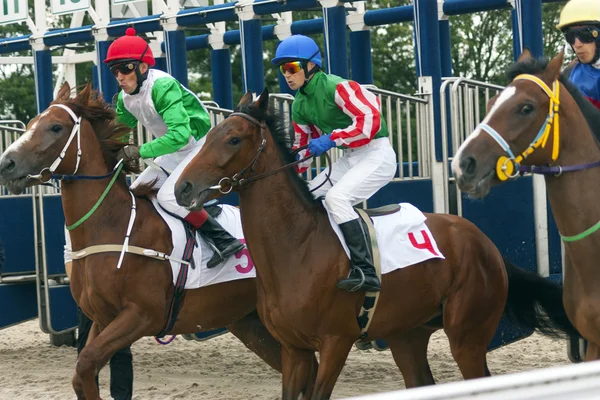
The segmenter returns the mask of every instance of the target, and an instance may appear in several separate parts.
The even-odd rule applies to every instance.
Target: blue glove
[[[310,153],[319,156],[330,149],[336,146],[335,141],[331,140],[330,135],[323,135],[315,139],[311,139],[308,145],[308,149]]]

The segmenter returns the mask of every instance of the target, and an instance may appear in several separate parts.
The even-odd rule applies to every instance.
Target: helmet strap
[[[315,63],[314,67],[309,70],[308,69],[308,62],[312,62],[310,61],[319,53],[318,49],[309,59],[303,62],[303,68],[305,75],[305,79],[304,83],[300,88],[299,90],[304,94],[305,94],[303,90],[309,82],[313,74],[319,71],[320,67],[316,64]]]
[[[143,75],[140,71],[140,66],[143,61],[142,60],[147,51],[149,47],[148,43],[145,49],[141,55],[137,66],[135,72],[137,80],[137,86],[135,90],[130,95],[134,95],[138,94],[141,88],[143,83],[147,78],[149,67],[148,65],[148,69]]]

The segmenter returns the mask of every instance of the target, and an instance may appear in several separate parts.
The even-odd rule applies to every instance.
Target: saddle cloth
[[[426,216],[414,206],[408,203],[400,203],[401,209],[396,213],[384,216],[372,217],[381,259],[381,273],[384,274],[434,258],[445,258],[438,248],[435,238],[425,223]],[[332,227],[336,233],[349,259],[350,254],[341,230],[328,210],[329,219]]]
[[[193,256],[196,268],[189,268],[185,289],[194,289],[225,282],[256,277],[256,271],[247,249],[245,249],[236,255],[231,257],[216,267],[211,269],[207,268],[207,263],[213,255],[213,251],[200,234],[196,233],[197,246],[193,252]],[[182,259],[186,241],[186,235],[182,222],[164,211],[158,204],[154,197],[152,201],[156,209],[172,231],[173,252],[169,256]],[[219,205],[223,209],[216,219],[230,234],[244,242],[239,208],[227,205]],[[173,274],[174,285],[181,266],[178,262],[170,260]]]

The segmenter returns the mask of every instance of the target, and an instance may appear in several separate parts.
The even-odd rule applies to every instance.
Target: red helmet
[[[111,64],[116,61],[125,60],[132,60],[144,62],[151,66],[155,66],[155,60],[152,52],[147,42],[139,36],[136,36],[136,30],[130,27],[126,31],[126,35],[115,40],[109,47],[104,63]]]

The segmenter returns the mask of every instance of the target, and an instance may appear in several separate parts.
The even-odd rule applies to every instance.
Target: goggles
[[[110,69],[111,73],[115,76],[117,76],[119,72],[122,74],[126,75],[130,74],[135,71],[140,62],[135,61],[130,61],[132,62],[128,62],[116,64],[110,67]]]
[[[587,26],[583,26],[585,27],[573,28],[568,29],[564,32],[564,36],[566,40],[571,46],[574,45],[576,39],[579,39],[581,43],[587,44],[591,43],[597,40],[600,36],[600,31],[598,28]]]
[[[301,61],[295,61],[291,62],[288,62],[280,65],[279,68],[282,74],[285,75],[286,73],[295,74],[299,72],[303,69],[303,65]]]

